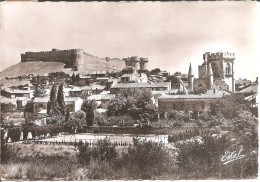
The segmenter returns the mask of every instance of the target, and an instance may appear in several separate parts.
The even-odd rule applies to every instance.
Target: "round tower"
[[[188,88],[189,90],[193,90],[194,82],[194,75],[192,69],[191,63],[190,63],[188,75]]]
[[[146,70],[147,70],[147,68],[148,58],[141,58],[140,61],[141,59],[140,64],[140,69],[141,71]]]
[[[77,67],[82,64],[83,64],[84,60],[83,59],[83,50],[81,49],[73,49],[72,52],[72,57],[70,65],[73,66],[77,66]]]

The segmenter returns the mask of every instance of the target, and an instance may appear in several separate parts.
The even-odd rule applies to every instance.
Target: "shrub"
[[[163,148],[163,147],[162,143],[156,143],[149,141],[144,140],[142,141],[137,138],[133,138],[133,148],[131,145],[128,149],[128,152],[122,156],[123,165],[127,164],[130,175],[134,175],[138,178],[143,178],[147,179],[154,175],[158,175],[168,171],[169,167],[168,165],[170,160],[168,153]]]
[[[86,165],[90,163],[90,161],[101,162],[107,161],[108,162],[116,158],[118,155],[114,145],[113,147],[108,139],[103,139],[105,140],[98,140],[95,146],[91,147],[90,147],[88,143],[86,143],[80,142],[78,146],[77,147],[77,154],[78,160],[81,164]]]

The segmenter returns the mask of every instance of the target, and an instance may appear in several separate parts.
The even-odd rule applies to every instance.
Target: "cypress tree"
[[[75,81],[75,77],[76,79],[74,72],[73,73],[71,79],[72,83],[76,82]]]
[[[57,109],[54,107],[57,107],[57,90],[56,85],[55,83],[52,87],[50,94],[50,100],[47,104],[47,113],[49,114],[53,114],[55,109]]]
[[[79,74],[77,74],[75,80],[77,83],[80,79],[80,78]]]
[[[57,92],[57,88],[55,83],[52,87],[50,94],[50,102],[56,102],[57,100],[57,94],[56,96]]]
[[[68,121],[70,116],[70,112],[69,107],[66,112],[65,118],[65,122],[67,122]]]
[[[63,114],[65,114],[65,108],[64,95],[63,88],[63,84],[60,84],[57,95],[57,99],[60,112]]]

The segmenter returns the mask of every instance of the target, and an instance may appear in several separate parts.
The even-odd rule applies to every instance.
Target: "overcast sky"
[[[195,74],[197,74],[198,65],[202,63],[202,54],[207,51],[218,51],[222,50],[236,53],[235,72],[235,78],[244,77],[254,80],[257,75],[257,66],[256,64],[259,59],[256,43],[256,34],[259,26],[260,18],[257,19],[257,9],[256,2],[170,2],[166,3],[158,2],[106,3],[108,2],[96,3],[69,3],[63,2],[55,3],[46,2],[42,3],[6,3],[2,4],[2,26],[1,39],[2,43],[1,70],[20,62],[20,54],[26,51],[47,51],[53,48],[63,49],[82,48],[86,52],[99,57],[122,58],[136,55],[149,58],[149,63],[148,68],[152,69],[158,67],[165,69],[171,72],[180,71],[184,73],[188,73],[188,66],[191,61]]]

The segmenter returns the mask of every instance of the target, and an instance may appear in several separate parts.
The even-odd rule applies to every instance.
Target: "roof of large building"
[[[161,99],[165,99],[163,100],[168,99],[215,99],[223,97],[223,95],[219,94],[202,94],[200,95],[190,94],[188,95],[163,95],[158,98]]]
[[[158,88],[158,87],[162,88],[162,87],[164,88],[169,86],[170,82],[153,82],[151,83],[118,83],[111,87],[112,88]]]

